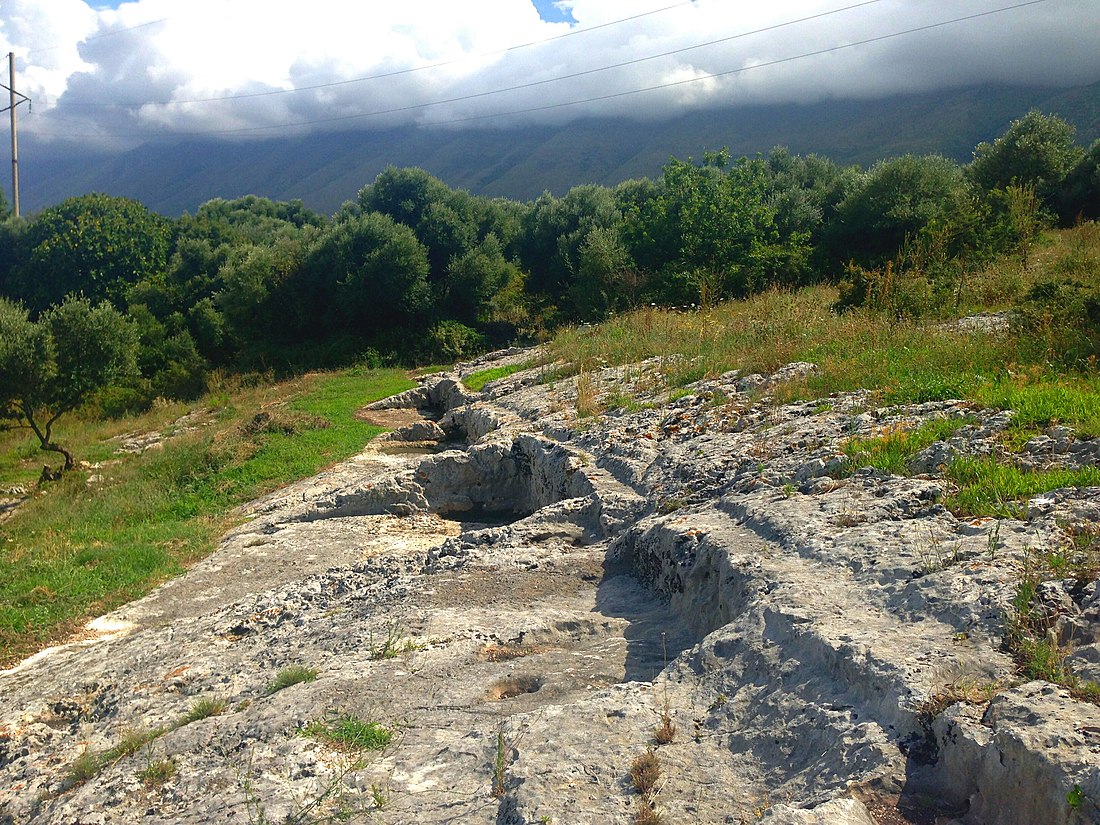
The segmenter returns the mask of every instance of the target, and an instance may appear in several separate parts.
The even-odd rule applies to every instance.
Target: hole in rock
[[[415,476],[430,511],[464,524],[475,523],[498,525],[512,523],[556,502],[591,494],[592,488],[585,475],[577,472],[577,458],[562,446],[531,438],[518,438],[512,442],[500,442],[477,445],[465,451],[452,450],[427,457],[416,466]]]
[[[518,675],[495,682],[486,693],[486,698],[490,701],[501,701],[523,695],[538,692],[542,686],[542,681],[539,677],[531,675]]]
[[[473,529],[504,526],[515,522],[530,515],[530,513],[518,511],[508,511],[490,510],[483,507],[475,507],[468,510],[460,510],[440,511],[439,515],[445,520],[457,523],[466,529]]]

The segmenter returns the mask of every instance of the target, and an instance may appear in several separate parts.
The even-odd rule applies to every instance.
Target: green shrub
[[[428,332],[421,350],[422,359],[434,362],[453,363],[476,355],[486,350],[488,344],[481,333],[459,322],[451,320],[437,322]]]

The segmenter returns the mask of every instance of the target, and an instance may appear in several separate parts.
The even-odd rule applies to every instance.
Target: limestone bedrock
[[[0,823],[227,823],[356,821],[386,823],[630,823],[649,808],[671,823],[1079,823],[1100,821],[1100,710],[1050,682],[1024,682],[1004,645],[1007,620],[1026,559],[1063,546],[1074,527],[1100,521],[1100,489],[1058,490],[1033,500],[1020,519],[959,520],[940,504],[949,489],[938,468],[959,455],[994,455],[1009,417],[952,401],[883,409],[865,392],[785,405],[771,401],[771,389],[817,368],[793,363],[768,376],[731,373],[686,387],[688,394],[670,401],[659,359],[585,375],[599,405],[631,396],[635,403],[578,420],[577,380],[549,367],[524,368],[473,393],[461,378],[483,368],[531,362],[532,352],[514,349],[459,366],[364,412],[401,423],[350,461],[253,503],[211,556],[142,599],[97,620],[81,640],[43,652],[0,675]],[[1082,673],[1100,673],[1100,596],[1095,580],[1044,583],[1052,636]],[[911,427],[934,418],[960,418],[956,434],[916,455],[906,477],[850,467],[842,451],[846,441]],[[1094,463],[1096,446],[1058,427],[1020,453],[1027,466]],[[393,734],[385,748],[365,750],[321,733],[370,722]],[[646,797],[634,787],[632,765],[652,750],[660,776]],[[293,665],[315,671],[317,678],[283,687],[276,679]]]

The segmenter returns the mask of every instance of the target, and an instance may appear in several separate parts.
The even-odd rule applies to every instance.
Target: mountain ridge
[[[1067,89],[973,87],[871,100],[835,100],[809,104],[765,105],[688,113],[665,121],[645,122],[617,119],[581,119],[559,127],[459,130],[413,127],[371,132],[346,132],[250,142],[205,140],[153,143],[115,154],[97,154],[76,143],[45,143],[28,136],[21,162],[24,212],[34,212],[71,196],[96,191],[137,199],[155,211],[171,215],[194,210],[207,199],[255,194],[281,200],[299,198],[315,210],[330,214],[387,166],[420,166],[453,186],[479,194],[529,200],[548,190],[558,195],[581,183],[614,184],[633,177],[656,176],[669,157],[699,156],[703,151],[727,147],[736,155],[752,155],[782,144],[799,154],[817,153],[842,163],[869,165],[880,159],[907,153],[939,153],[965,163],[976,144],[1001,134],[1010,122],[1033,108],[1063,117],[1078,127],[1078,140],[1086,145],[1100,136],[1100,83]]]

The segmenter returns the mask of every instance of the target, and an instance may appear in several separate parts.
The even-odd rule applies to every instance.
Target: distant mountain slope
[[[347,132],[302,138],[235,143],[212,140],[150,144],[119,155],[93,155],[76,143],[64,146],[24,139],[20,161],[23,210],[29,213],[73,195],[96,191],[135,198],[168,216],[192,210],[210,198],[256,194],[278,199],[298,198],[323,213],[332,213],[388,164],[423,167],[451,185],[471,192],[527,200],[547,189],[560,195],[573,185],[590,182],[611,185],[628,178],[657,175],[670,156],[685,157],[726,146],[736,155],[762,152],[781,144],[798,153],[816,152],[841,162],[865,165],[897,154],[938,152],[965,162],[978,142],[995,137],[1031,108],[1058,114],[1077,125],[1079,141],[1086,144],[1100,136],[1100,83],[1073,89],[974,88],[867,101],[833,101],[808,105],[764,106],[690,113],[667,121],[579,120],[561,127],[462,130],[411,128],[381,132]]]

